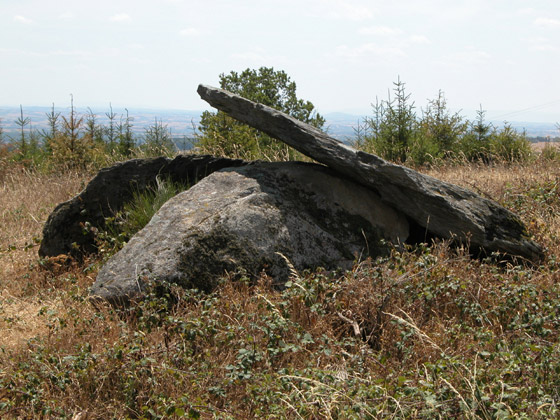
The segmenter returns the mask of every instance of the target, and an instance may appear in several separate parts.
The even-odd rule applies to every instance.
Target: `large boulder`
[[[387,253],[390,242],[394,244],[404,243],[409,233],[407,218],[382,202],[376,193],[336,174],[322,165],[290,162],[277,163],[256,163],[243,167],[223,169],[207,177],[188,190],[172,198],[159,210],[146,227],[137,234],[114,256],[102,267],[91,290],[92,295],[102,297],[112,302],[126,301],[131,297],[142,293],[150,281],[175,283],[188,287],[210,290],[215,287],[220,276],[227,272],[241,272],[251,277],[257,276],[263,271],[272,277],[277,285],[282,285],[289,277],[288,259],[297,270],[321,267],[328,269],[350,268],[355,260]]]
[[[408,168],[387,162],[377,156],[356,150],[332,138],[314,127],[272,108],[249,100],[221,89],[199,84],[198,92],[202,98],[215,107],[240,121],[248,124],[286,143],[301,152],[378,193],[384,202],[403,212],[427,232],[441,238],[449,238],[458,242],[470,244],[471,248],[490,253],[496,251],[536,262],[543,258],[543,249],[530,238],[524,225],[516,215],[494,202],[467,190],[420,173]]]
[[[168,178],[175,183],[192,184],[219,169],[243,165],[243,161],[203,155],[180,155],[173,159],[163,157],[143,159],[135,159],[119,163],[103,169],[91,180],[83,191],[73,198],[58,205],[50,215],[43,229],[43,237],[39,250],[39,256],[50,257],[66,253],[77,257],[85,253],[96,252],[94,232],[84,228],[86,223],[103,230],[106,218],[112,216],[121,209],[126,202],[131,200],[134,193],[145,191],[148,187],[156,185],[156,177]]]

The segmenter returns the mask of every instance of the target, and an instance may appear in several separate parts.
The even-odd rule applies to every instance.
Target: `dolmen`
[[[78,196],[56,207],[45,225],[39,254],[43,256],[74,255],[95,251],[95,236],[83,226],[103,227],[105,218],[115,214],[138,191],[145,190],[161,176],[193,186],[166,202],[148,224],[101,268],[91,289],[91,295],[119,305],[144,294],[147,287],[155,283],[174,283],[185,287],[211,291],[224,276],[255,278],[267,274],[279,288],[289,279],[293,270],[345,270],[361,259],[386,255],[394,248],[430,238],[448,239],[454,244],[468,246],[472,254],[477,256],[498,253],[519,261],[538,263],[544,256],[543,249],[531,239],[524,225],[516,215],[494,202],[470,191],[355,149],[282,112],[214,87],[199,85],[198,94],[215,108],[293,147],[318,163],[288,162],[251,162],[207,156],[190,155],[174,158],[136,159],[103,169]]]

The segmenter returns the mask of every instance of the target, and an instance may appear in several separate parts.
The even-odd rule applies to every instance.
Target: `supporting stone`
[[[458,186],[441,181],[408,168],[388,162],[374,155],[359,151],[332,138],[319,130],[288,115],[264,105],[256,103],[224,90],[200,84],[197,91],[210,105],[251,126],[291,146],[308,156],[353,179],[359,183],[377,192],[385,202],[402,212],[430,233],[442,238],[450,238],[458,242],[470,244],[471,248],[492,252],[499,252],[537,262],[543,258],[543,249],[531,240],[524,225],[516,215],[494,202]]]

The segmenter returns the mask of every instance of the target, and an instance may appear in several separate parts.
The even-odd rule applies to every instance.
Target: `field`
[[[269,418],[317,419],[382,418],[547,419],[559,417],[560,363],[560,167],[557,160],[540,159],[523,164],[451,165],[422,170],[428,174],[475,191],[518,213],[538,242],[546,247],[546,259],[540,266],[512,265],[495,256],[483,261],[470,259],[467,249],[452,249],[444,242],[425,244],[376,261],[357,261],[353,270],[345,273],[295,273],[283,291],[271,289],[267,278],[229,282],[226,276],[214,294],[171,287],[163,293],[158,290],[128,309],[116,309],[88,300],[88,287],[93,283],[103,255],[79,262],[63,257],[39,260],[37,253],[43,223],[56,204],[71,197],[83,188],[93,173],[70,172],[43,174],[0,160],[0,418],[57,418],[80,419],[136,418],[181,418],[222,419]]]

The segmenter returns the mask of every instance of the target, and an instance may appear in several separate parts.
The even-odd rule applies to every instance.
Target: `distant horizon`
[[[8,65],[0,66],[0,100],[6,104],[48,106],[53,102],[67,106],[73,93],[75,105],[103,109],[111,102],[115,107],[145,109],[189,110],[210,109],[195,92],[199,82],[219,87],[221,74],[265,67],[283,71],[297,84],[297,97],[312,102],[320,114],[340,112],[358,115],[371,115],[371,103],[385,99],[399,79],[418,107],[424,107],[443,91],[449,110],[458,110],[470,120],[482,104],[489,120],[536,121],[560,122],[560,85],[557,81],[560,64],[560,3],[548,0],[495,2],[480,0],[460,0],[445,2],[440,0],[385,2],[378,0],[285,0],[281,2],[207,0],[203,2],[183,0],[98,0],[93,8],[88,2],[27,0],[17,2],[3,2],[0,17],[0,38],[6,40],[0,47],[0,60]]]
[[[485,119],[490,122],[534,123],[553,124],[560,124],[560,115],[548,112],[536,112],[530,109],[516,110],[489,110],[482,108],[485,113]],[[176,112],[192,114],[201,114],[206,111],[216,112],[217,110],[209,106],[198,109],[181,108],[158,106],[148,106],[136,105],[128,106],[116,105],[112,103],[104,105],[76,105],[76,101],[74,101],[74,106],[76,110],[86,111],[90,109],[93,111],[103,113],[108,112],[111,105],[114,110],[122,110],[150,112]],[[367,111],[358,109],[329,110],[323,111],[315,109],[320,115],[334,115],[338,114],[350,117],[358,117],[362,118],[371,116],[373,112],[371,108]],[[470,120],[475,119],[479,108],[470,110],[456,109],[448,109],[451,114],[458,113],[464,118]],[[41,108],[47,110],[52,109],[52,103],[48,105],[29,105],[21,104],[25,113],[25,109]],[[54,107],[56,111],[70,110],[70,100],[66,106],[60,106],[55,103]],[[20,109],[20,105],[0,105],[0,111],[3,109]],[[415,104],[415,109],[419,114],[426,104]],[[524,115],[530,116],[520,117]]]
[[[205,110],[182,109],[170,108],[121,107],[113,105],[112,109],[117,115],[117,121],[123,117],[126,108],[133,119],[134,131],[138,133],[153,124],[155,117],[167,125],[174,136],[190,135],[198,125],[201,115]],[[355,134],[354,130],[366,117],[371,116],[372,112],[363,114],[339,111],[320,113],[326,120],[325,128],[328,128],[329,134],[338,139],[352,138]],[[528,137],[560,137],[560,132],[556,121],[520,120],[492,118],[492,114],[488,110],[485,120],[497,127],[501,127],[505,121],[518,131],[526,131]],[[35,105],[29,106],[23,105],[24,117],[30,117],[32,127],[40,130],[48,127],[46,114],[51,110],[53,106]],[[0,106],[0,125],[7,135],[14,135],[18,130],[15,121],[19,116],[20,106]],[[90,108],[96,115],[99,124],[106,124],[108,119],[105,113],[109,111],[109,104],[105,107],[98,107],[78,106],[74,104],[76,111],[83,116]],[[55,110],[65,116],[71,106],[59,106],[55,105]],[[474,121],[476,116],[475,110],[470,117],[463,112],[458,113],[466,120]],[[495,112],[494,115],[504,115],[504,113]],[[417,116],[422,115],[417,109]],[[209,111],[217,111],[209,107]]]

